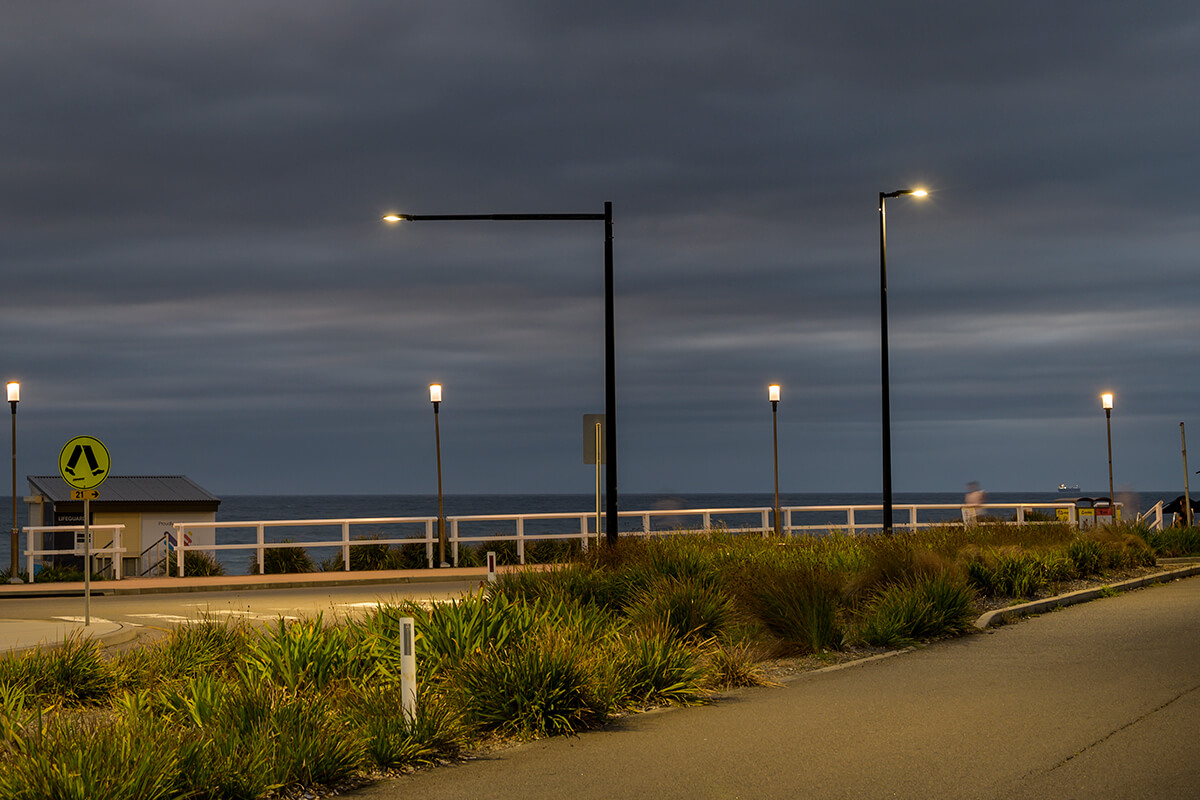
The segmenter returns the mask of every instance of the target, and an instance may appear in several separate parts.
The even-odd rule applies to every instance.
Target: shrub
[[[355,726],[363,736],[367,753],[375,764],[387,769],[405,766],[433,763],[438,756],[455,756],[464,745],[468,731],[459,713],[434,696],[421,696],[417,702],[415,716],[411,718],[401,712],[402,702],[398,687],[393,685],[377,685],[367,687],[349,699],[347,707]]]
[[[755,613],[769,631],[780,639],[788,650],[801,653],[812,653],[842,646],[843,633],[839,621],[841,588],[836,577],[822,568],[794,567],[762,572],[757,581],[751,599]]]
[[[877,594],[864,612],[859,634],[865,643],[878,646],[907,646],[920,639],[941,635],[961,633],[969,628],[974,612],[974,596],[966,581],[948,572],[940,575],[913,579],[886,587]]]
[[[629,704],[664,703],[687,705],[704,701],[707,697],[705,689],[705,671],[698,651],[675,638],[666,630],[639,632],[621,639],[616,649],[616,664],[620,682],[616,696]]]
[[[763,674],[757,665],[760,655],[754,645],[746,640],[732,644],[719,644],[708,654],[706,667],[708,672],[708,679],[715,688],[730,688],[773,685]]]
[[[1148,531],[1144,537],[1148,544],[1159,557],[1170,558],[1200,555],[1200,526],[1189,528],[1166,528],[1161,531]]]
[[[29,696],[48,703],[60,701],[68,705],[89,705],[101,703],[110,697],[116,686],[116,672],[112,664],[101,656],[99,646],[93,641],[75,633],[59,647],[47,650],[40,649],[0,658],[0,684],[20,685]]]
[[[293,691],[303,688],[324,689],[334,680],[345,676],[350,659],[350,640],[346,627],[325,627],[319,614],[316,618],[287,621],[280,617],[273,629],[256,634],[238,668],[245,682],[253,686],[262,681],[269,681]]]
[[[664,577],[634,594],[627,610],[628,617],[636,625],[647,627],[659,625],[676,639],[696,641],[717,636],[729,622],[734,613],[734,603],[725,591],[702,579]]]
[[[265,574],[307,573],[314,571],[314,565],[305,548],[301,547],[274,547],[264,549],[263,566]],[[257,556],[252,556],[250,563],[250,574],[259,574],[259,567]],[[291,543],[293,539],[284,539],[280,542]]]
[[[502,652],[516,645],[533,630],[540,615],[536,608],[506,599],[502,596],[486,597],[482,595],[473,595],[445,603],[438,603],[427,609],[413,603],[405,603],[399,608],[402,615],[414,617],[418,627],[416,650],[419,668],[427,674],[437,676],[441,674],[444,666],[483,651]]]
[[[150,800],[178,796],[176,782],[177,761],[170,747],[164,748],[157,744],[171,735],[162,726],[144,721],[123,719],[105,724],[65,720],[57,717],[51,719],[34,734],[12,744],[14,755],[0,772],[0,795],[11,800],[41,800],[45,798],[127,800]]]
[[[190,577],[197,577],[220,576],[226,574],[225,568],[216,558],[213,554],[205,551],[184,550],[184,575]],[[173,555],[169,555],[165,562],[167,575],[171,577],[178,576],[177,560]]]
[[[452,697],[472,721],[485,730],[520,736],[539,736],[572,733],[604,720],[609,707],[591,679],[590,647],[548,633],[529,638],[520,647],[492,648],[471,652],[458,663],[449,678]]]

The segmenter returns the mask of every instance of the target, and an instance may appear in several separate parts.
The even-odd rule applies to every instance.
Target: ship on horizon
[[[1060,483],[1057,490],[1059,494],[1077,493],[1081,490],[1079,485],[1068,485],[1064,483]]]

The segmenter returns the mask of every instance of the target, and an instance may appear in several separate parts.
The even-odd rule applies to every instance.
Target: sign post
[[[585,464],[594,464],[596,475],[596,534],[598,542],[601,532],[601,467],[606,461],[605,436],[605,414],[584,414],[583,419],[583,460]],[[586,537],[584,543],[586,549],[587,542]]]
[[[94,490],[109,476],[111,463],[107,448],[97,439],[87,436],[78,436],[67,442],[60,452],[59,459],[60,474],[66,483],[73,488],[71,498],[83,500],[84,567],[85,601],[85,626],[90,626],[91,534],[90,529],[90,500],[99,498],[99,492]]]

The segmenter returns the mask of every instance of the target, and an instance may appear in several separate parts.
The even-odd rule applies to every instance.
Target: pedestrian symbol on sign
[[[73,439],[64,445],[59,458],[60,474],[69,485],[78,489],[92,489],[102,484],[109,474],[110,460],[109,454],[103,443],[93,437],[81,436]]]

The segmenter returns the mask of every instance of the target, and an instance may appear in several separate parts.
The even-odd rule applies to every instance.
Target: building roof
[[[171,505],[178,504],[211,504],[214,510],[221,501],[185,476],[109,476],[98,489],[99,498],[91,502],[98,504],[118,503],[123,504]],[[71,493],[73,489],[59,475],[51,476],[27,476],[31,489],[55,504],[72,502]]]

